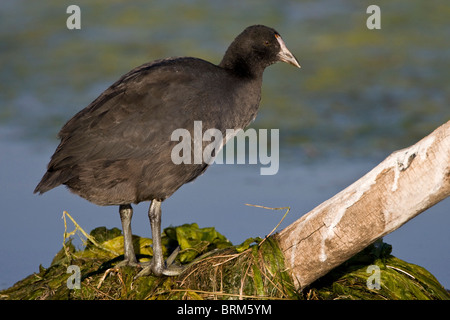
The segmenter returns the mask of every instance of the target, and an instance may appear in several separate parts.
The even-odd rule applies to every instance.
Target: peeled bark
[[[378,239],[395,230],[411,219],[450,195],[450,120],[443,125],[411,147],[394,152],[366,175],[330,199],[324,202],[276,235],[285,257],[285,262],[297,289],[304,288]]]

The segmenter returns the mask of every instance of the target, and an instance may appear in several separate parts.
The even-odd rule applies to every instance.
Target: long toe
[[[152,275],[176,276],[180,275],[185,269],[185,268],[181,266],[173,265],[164,268],[156,274],[153,270],[152,265],[149,265],[145,267],[135,276],[135,279],[140,277]]]
[[[142,265],[135,260],[124,260],[115,265],[115,267],[123,267],[127,266],[136,267]]]
[[[177,276],[181,274],[185,269],[186,268],[182,266],[178,266],[173,264],[163,269],[162,274],[168,276]]]
[[[152,274],[152,266],[150,265],[148,265],[144,267],[135,277],[135,279],[140,278],[138,277],[148,276]]]
[[[167,259],[166,262],[166,266],[171,266],[178,255],[180,251],[180,246],[178,246],[170,255]]]
[[[158,270],[155,270],[154,264],[150,262],[150,264],[146,263],[146,264],[142,270],[137,274],[135,278],[138,278],[143,276],[154,275],[159,276],[163,275],[168,276],[177,276],[181,274],[186,268],[185,267],[176,265],[172,263],[173,261],[167,266],[162,267],[164,268],[158,268]],[[165,263],[169,262],[169,258]]]

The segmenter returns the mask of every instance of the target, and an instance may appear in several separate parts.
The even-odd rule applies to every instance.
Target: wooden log
[[[280,232],[276,237],[285,256],[286,263],[297,289],[304,288],[378,239],[395,230],[408,221],[427,209],[450,195],[450,120],[411,147],[394,152],[363,177],[330,199],[324,202]]]

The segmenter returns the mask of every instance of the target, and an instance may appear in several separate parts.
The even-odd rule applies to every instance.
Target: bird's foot
[[[152,264],[145,267],[137,274],[135,278],[138,278],[144,276],[152,275],[159,276],[163,275],[168,276],[178,276],[186,269],[181,266],[175,265],[164,266],[161,268],[157,268]]]
[[[152,274],[158,276],[164,275],[167,276],[178,276],[186,269],[180,266],[173,264],[174,261],[180,250],[180,247],[177,247],[167,259],[163,264],[155,263],[154,259],[148,262],[141,263],[144,267],[136,276],[135,278],[151,275]]]
[[[120,262],[115,265],[116,268],[119,268],[127,266],[135,267],[139,267],[143,264],[141,263],[140,263],[135,259],[124,259],[124,260]]]

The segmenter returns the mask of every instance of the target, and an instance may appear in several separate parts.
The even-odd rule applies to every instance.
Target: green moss
[[[385,300],[450,300],[450,295],[442,286],[431,273],[419,266],[405,262],[391,255],[391,246],[379,240],[379,241],[368,247],[364,250],[342,265],[336,268],[312,284],[309,293],[310,298],[319,299],[350,299]],[[373,274],[367,267],[372,265],[377,266],[380,271],[380,289],[369,289],[367,283],[373,281],[369,278]]]
[[[178,277],[155,277],[151,276],[135,278],[140,268],[124,267],[116,269],[115,265],[124,258],[112,252],[122,252],[123,237],[117,229],[96,228],[89,234],[92,241],[86,240],[86,246],[78,251],[73,245],[71,238],[66,240],[65,245],[56,255],[49,268],[39,267],[39,272],[29,276],[0,293],[1,299],[86,299],[116,299],[120,300],[147,299],[274,299],[450,299],[450,295],[429,272],[418,266],[407,263],[390,255],[391,247],[381,241],[372,245],[301,292],[295,290],[284,263],[284,256],[273,238],[251,238],[235,247],[222,235],[213,228],[200,228],[194,223],[165,229],[163,233],[164,254],[166,258],[176,246],[180,245],[181,250],[176,263],[186,265],[186,271]],[[152,254],[151,247],[152,240],[134,236],[134,244],[140,260],[150,259]],[[371,274],[366,271],[369,265],[379,266],[381,273],[381,286],[380,290],[368,289],[367,281]],[[69,265],[79,265],[81,277],[81,289],[68,289],[67,282],[71,274],[66,272]]]

